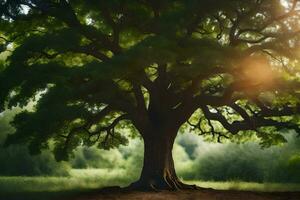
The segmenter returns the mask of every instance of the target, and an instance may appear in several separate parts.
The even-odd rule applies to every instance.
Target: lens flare
[[[257,89],[257,87],[262,88],[266,88],[271,87],[274,83],[275,76],[275,72],[273,71],[267,58],[260,56],[252,56],[240,62],[240,77],[239,77],[242,81],[244,86],[248,88],[254,87],[253,88]]]

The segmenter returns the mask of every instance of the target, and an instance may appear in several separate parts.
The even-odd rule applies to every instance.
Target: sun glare
[[[280,1],[282,5],[286,8],[290,7],[289,6],[289,4],[288,0],[282,0]]]
[[[242,77],[246,83],[246,84],[250,86],[253,85],[268,86],[272,85],[273,82],[275,77],[268,60],[266,58],[262,57],[252,57],[245,59],[241,64],[241,73]]]

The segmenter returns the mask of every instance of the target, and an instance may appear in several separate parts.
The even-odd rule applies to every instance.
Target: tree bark
[[[147,137],[143,137],[144,141],[144,159],[143,166],[140,178],[137,182],[132,183],[129,187],[130,189],[139,190],[171,190],[192,189],[196,189],[197,187],[193,185],[187,185],[181,182],[178,178],[175,171],[173,158],[172,153],[173,146],[175,138],[177,134],[175,133],[173,134],[154,134]]]

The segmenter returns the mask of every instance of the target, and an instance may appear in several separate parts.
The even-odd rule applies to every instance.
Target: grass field
[[[134,180],[124,177],[124,171],[118,171],[114,170],[113,173],[108,170],[93,170],[72,170],[70,177],[0,177],[0,199],[11,200],[33,200],[37,199],[42,200],[46,200],[70,197],[83,193],[88,193],[102,187],[116,185],[125,186]],[[300,184],[289,184],[267,183],[250,183],[234,181],[224,182],[214,182],[192,181],[185,181],[185,182],[198,185],[202,187],[224,190],[237,190],[260,191],[265,191],[269,192],[274,191],[300,191]]]

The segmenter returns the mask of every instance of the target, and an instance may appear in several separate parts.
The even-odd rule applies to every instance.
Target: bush
[[[42,154],[35,156],[31,156],[28,151],[27,147],[24,145],[15,145],[4,148],[3,144],[7,135],[11,134],[15,131],[9,124],[9,122],[17,111],[17,108],[12,111],[7,111],[1,114],[0,119],[0,162],[1,160],[0,169],[0,175],[5,176],[39,176],[43,175],[50,176],[67,176],[70,168],[68,163],[64,162],[59,163],[55,161],[54,157],[50,151],[43,151]]]

